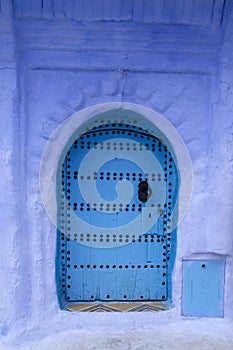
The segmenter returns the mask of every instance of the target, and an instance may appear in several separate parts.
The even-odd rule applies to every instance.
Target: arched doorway
[[[171,299],[171,277],[176,249],[176,225],[178,217],[177,203],[179,188],[179,175],[175,160],[165,142],[146,127],[135,122],[124,120],[125,111],[121,110],[115,113],[111,112],[103,118],[97,118],[94,126],[85,128],[76,138],[73,134],[72,141],[64,152],[57,175],[58,233],[57,262],[57,282],[61,307],[82,303],[90,305],[116,303],[165,302]]]

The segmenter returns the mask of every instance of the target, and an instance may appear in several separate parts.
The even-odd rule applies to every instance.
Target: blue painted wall
[[[85,1],[65,1],[59,0],[39,2],[16,0],[12,8],[11,1],[1,0],[0,13],[0,40],[1,44],[0,61],[0,109],[1,195],[3,200],[1,205],[2,239],[0,277],[3,294],[1,298],[1,318],[0,331],[3,335],[26,326],[35,327],[38,323],[45,324],[55,318],[53,329],[62,325],[68,328],[79,327],[89,327],[106,324],[103,316],[72,315],[59,311],[55,282],[55,262],[56,230],[45,213],[39,191],[39,171],[40,161],[46,141],[57,126],[69,116],[82,108],[103,102],[124,101],[142,104],[160,112],[176,127],[188,148],[192,159],[194,172],[193,195],[187,215],[178,229],[177,256],[173,277],[173,292],[174,308],[169,314],[124,316],[118,327],[128,326],[133,322],[150,323],[162,318],[179,318],[181,313],[182,277],[182,259],[196,253],[195,258],[203,258],[208,251],[210,259],[216,255],[227,256],[225,291],[225,317],[231,319],[233,315],[232,304],[232,197],[233,193],[232,174],[233,125],[232,116],[233,52],[232,47],[233,23],[231,1],[204,1],[185,1],[180,5],[170,1],[132,1],[116,1],[106,2],[94,0],[88,7]]]

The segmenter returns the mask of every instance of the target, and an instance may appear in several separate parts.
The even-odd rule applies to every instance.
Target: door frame
[[[176,219],[177,225],[180,223],[186,211],[191,197],[192,187],[192,169],[190,157],[184,143],[179,134],[172,124],[159,113],[146,107],[131,103],[115,102],[97,105],[87,108],[76,113],[64,121],[54,132],[48,141],[43,154],[40,171],[40,187],[43,201],[48,214],[53,223],[58,227],[57,212],[57,171],[62,165],[68,150],[73,143],[80,135],[94,126],[98,123],[105,123],[107,121],[115,122],[117,114],[117,121],[123,117],[123,122],[143,127],[164,143],[168,149],[176,163],[179,175],[180,184],[179,189],[179,199],[176,204],[176,213],[180,213]],[[58,296],[61,308],[64,308],[66,303],[58,287]],[[170,295],[170,302],[173,297]],[[176,229],[173,226],[171,230]],[[58,279],[56,284],[59,285]],[[170,266],[174,264],[174,260]],[[58,244],[60,243],[58,238]]]

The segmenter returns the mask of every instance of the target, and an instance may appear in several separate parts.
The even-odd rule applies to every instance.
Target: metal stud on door
[[[101,125],[90,130],[75,141],[67,154],[64,165],[62,179],[63,195],[69,204],[65,207],[61,203],[60,212],[64,219],[64,233],[61,233],[62,279],[63,292],[67,301],[72,302],[84,301],[88,302],[97,300],[104,301],[121,301],[166,300],[168,295],[168,263],[171,253],[171,234],[166,232],[169,227],[172,208],[176,199],[178,187],[177,170],[174,162],[166,147],[160,140],[141,128],[125,124],[114,123]]]

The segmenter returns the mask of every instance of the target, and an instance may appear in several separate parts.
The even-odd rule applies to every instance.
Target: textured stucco
[[[208,13],[212,8],[205,7],[206,15],[195,7],[195,11],[187,10],[187,0],[182,14],[176,13],[175,19],[171,21],[171,11],[168,0],[162,16],[148,17],[146,8],[143,17],[127,18],[127,9],[104,10],[102,18],[93,18],[93,12],[87,13],[84,7],[83,21],[74,9],[75,16],[60,14],[61,1],[55,1],[55,10],[48,10],[49,0],[43,10],[28,6],[27,1],[15,1],[15,12],[11,7],[11,1],[1,0],[0,13],[0,114],[1,224],[1,258],[0,273],[1,287],[0,316],[0,332],[5,340],[18,334],[18,342],[30,338],[37,338],[50,333],[81,328],[85,330],[108,328],[110,323],[120,330],[149,325],[153,328],[158,322],[183,321],[181,314],[182,284],[182,259],[187,257],[200,258],[226,257],[224,322],[233,318],[232,297],[233,281],[232,270],[232,198],[233,120],[232,116],[233,102],[233,53],[232,46],[233,20],[231,8],[232,1],[217,1],[210,20]],[[140,104],[162,113],[177,129],[186,144],[192,160],[194,177],[192,198],[188,212],[178,230],[177,256],[173,276],[173,309],[162,313],[148,313],[112,315],[73,314],[59,310],[56,293],[55,272],[56,229],[51,223],[43,207],[39,189],[39,171],[41,156],[48,139],[57,126],[72,114],[86,107],[101,103],[123,101]],[[67,5],[69,15],[72,7]]]

